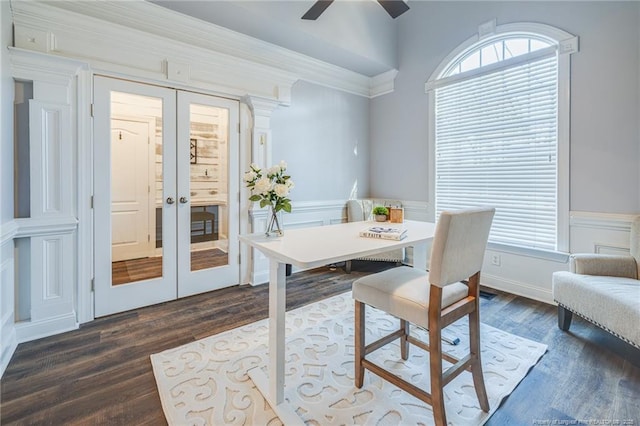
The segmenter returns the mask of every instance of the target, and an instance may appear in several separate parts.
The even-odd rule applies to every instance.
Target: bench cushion
[[[631,278],[587,275],[583,275],[564,271],[553,273],[553,299],[564,307],[589,320],[635,346],[640,348],[640,281]]]

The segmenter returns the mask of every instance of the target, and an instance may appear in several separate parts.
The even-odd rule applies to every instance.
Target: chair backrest
[[[351,199],[347,201],[347,221],[350,222],[363,221],[372,220],[372,211],[375,206],[381,205],[386,206],[401,207],[402,203],[398,200],[378,199]]]
[[[363,200],[353,199],[347,201],[347,218],[348,222],[352,222],[363,221],[369,220],[373,207],[373,201],[369,200]]]
[[[495,213],[495,208],[484,207],[454,211],[443,211],[440,215],[436,228],[432,245],[429,269],[429,280],[432,285],[442,287],[468,278],[481,270],[492,221]]]
[[[630,251],[631,256],[632,256],[636,259],[637,275],[638,279],[640,279],[640,216],[636,216],[631,225]]]

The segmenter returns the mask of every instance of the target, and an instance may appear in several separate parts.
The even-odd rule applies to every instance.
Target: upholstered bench
[[[401,201],[381,200],[357,199],[353,199],[347,201],[347,216],[348,222],[366,221],[371,220],[372,210],[376,205],[389,206],[401,206]],[[402,247],[401,249],[396,249],[376,255],[363,257],[357,260],[360,260],[395,262],[399,265],[404,261],[405,255],[405,251]],[[351,273],[351,260],[347,260],[345,266],[346,273]]]
[[[569,329],[573,313],[578,315],[640,349],[640,279],[640,215],[632,222],[630,256],[594,254],[575,254],[570,257],[570,272],[562,271],[553,273],[553,298],[558,304],[558,327],[565,331]]]

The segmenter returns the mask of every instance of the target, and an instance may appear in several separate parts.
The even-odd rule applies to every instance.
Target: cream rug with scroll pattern
[[[285,397],[308,425],[348,425],[352,424],[391,425],[433,425],[431,407],[367,371],[363,388],[358,390],[353,384],[353,301],[349,292],[288,312],[286,321],[287,357],[285,370],[286,382]],[[281,423],[246,373],[248,369],[256,367],[266,369],[268,353],[268,321],[263,320],[150,356],[165,415],[170,425],[277,425]],[[482,324],[481,339],[483,368],[491,412],[495,411],[501,400],[511,392],[546,351],[546,346]],[[449,425],[482,425],[491,415],[480,411],[470,372],[464,372],[445,387],[446,409]],[[372,353],[370,358],[420,387],[429,389],[428,354],[415,346],[411,347],[408,361],[401,361],[398,344],[391,344]],[[399,320],[367,307],[367,342],[396,329]],[[468,330],[464,321],[458,321],[446,329],[447,334],[459,337],[462,343],[454,347],[443,342],[443,350],[462,358],[468,351]],[[427,333],[417,329],[411,331],[427,342]]]

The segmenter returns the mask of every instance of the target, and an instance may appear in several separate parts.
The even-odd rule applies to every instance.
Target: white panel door
[[[151,171],[155,169],[155,157],[152,143],[149,135],[156,125],[150,121],[137,121],[133,119],[111,119],[111,160],[112,167],[111,192],[112,262],[153,256],[155,247],[150,236],[155,233],[153,226],[154,194],[151,193],[150,176]]]

